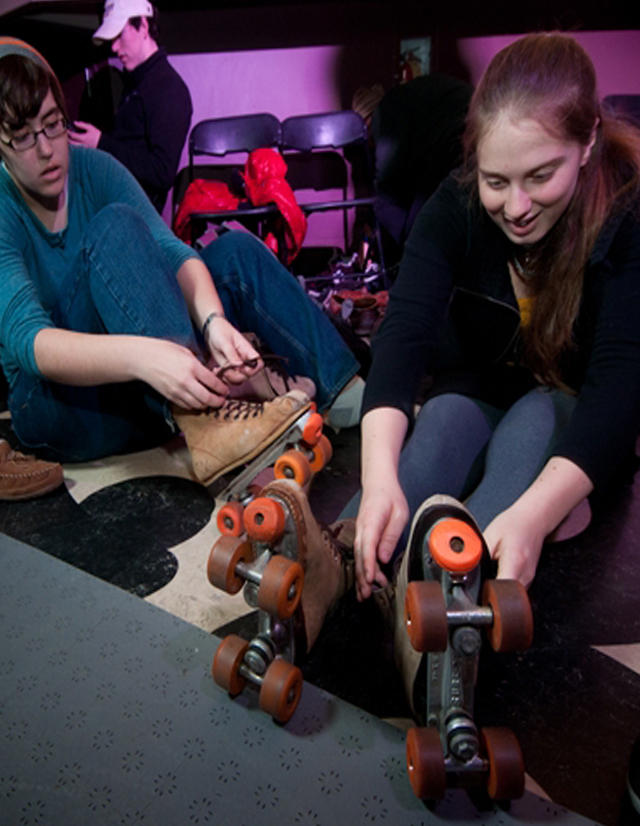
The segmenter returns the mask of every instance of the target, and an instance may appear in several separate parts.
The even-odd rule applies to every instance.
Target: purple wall
[[[587,51],[594,63],[598,76],[600,97],[612,94],[631,94],[640,93],[640,31],[604,31],[602,32],[576,32],[571,34]],[[472,82],[476,82],[491,59],[500,49],[517,39],[518,35],[462,39],[458,41],[458,54],[463,64],[468,68]]]
[[[194,106],[194,123],[206,118],[263,111],[271,112],[281,119],[290,115],[333,110],[341,107],[338,75],[344,49],[339,46],[314,46],[316,47],[173,55],[169,58],[190,88]],[[580,32],[573,34],[593,58],[598,74],[601,96],[616,93],[640,93],[640,31],[605,31],[601,32]],[[494,54],[518,36],[502,36],[460,39],[457,43],[458,56],[475,83]],[[308,243],[321,244],[339,243],[341,226],[339,215],[314,216],[310,224]],[[185,147],[181,166],[186,165],[187,155]],[[171,213],[169,205],[164,213],[167,221]]]

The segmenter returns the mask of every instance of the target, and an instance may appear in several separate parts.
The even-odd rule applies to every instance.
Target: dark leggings
[[[505,412],[463,395],[447,394],[434,397],[425,404],[418,415],[414,429],[401,454],[399,465],[399,481],[410,508],[410,520],[396,548],[396,555],[405,549],[412,517],[423,501],[433,494],[447,494],[465,502],[482,530],[499,514],[515,502],[533,482],[552,454],[556,442],[568,424],[576,399],[560,391],[541,388],[530,391]],[[360,493],[343,510],[342,516],[355,516],[359,507]]]

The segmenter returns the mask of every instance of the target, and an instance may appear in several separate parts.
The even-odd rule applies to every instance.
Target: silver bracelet
[[[202,330],[202,335],[204,339],[206,337],[206,333],[211,322],[216,318],[225,318],[224,312],[212,311],[207,317],[203,325]]]

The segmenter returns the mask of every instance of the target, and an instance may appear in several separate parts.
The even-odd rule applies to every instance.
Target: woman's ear
[[[595,122],[588,144],[584,148],[582,157],[581,162],[581,166],[585,166],[589,159],[597,138],[598,128],[600,124],[600,118],[598,117]]]

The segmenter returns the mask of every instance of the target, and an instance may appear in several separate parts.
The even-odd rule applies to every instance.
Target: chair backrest
[[[277,146],[280,141],[280,122],[274,115],[267,113],[204,120],[196,124],[191,131],[189,139],[189,169],[192,174],[194,155],[205,155],[221,157],[230,153],[249,152],[261,147]]]
[[[301,151],[309,151],[322,148],[341,148],[355,143],[366,142],[367,138],[367,132],[366,125],[360,115],[350,110],[289,117],[283,121],[281,127],[281,145],[283,149],[295,149]]]

